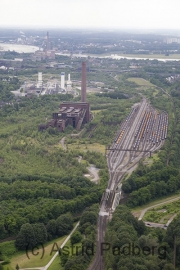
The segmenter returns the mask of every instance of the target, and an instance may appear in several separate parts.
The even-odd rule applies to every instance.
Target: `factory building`
[[[23,92],[21,91],[20,93],[20,89],[15,91],[10,91],[16,96],[30,96],[34,95],[36,96],[48,94],[52,95],[53,94],[61,94],[72,93],[72,83],[70,80],[70,73],[68,76],[68,80],[66,83],[67,87],[65,87],[65,74],[63,71],[61,74],[61,81],[57,79],[58,80],[53,79],[53,80],[47,82],[43,82],[43,76],[42,72],[38,72],[38,77],[36,82],[32,81],[25,81],[23,85],[21,86],[21,90],[23,90]],[[3,68],[6,69],[6,67]]]
[[[34,61],[38,61],[47,60],[45,59],[50,60],[54,60],[55,58],[55,50],[51,50],[51,45],[49,39],[49,32],[47,32],[46,41],[46,48],[43,50],[38,50],[33,53],[35,54],[33,54],[31,59]]]
[[[60,106],[59,112],[56,112],[52,114],[52,119],[46,124],[40,124],[38,128],[39,132],[49,127],[57,128],[60,132],[64,131],[66,126],[70,125],[79,130],[83,124],[89,123],[91,119],[90,106],[90,105],[86,100],[86,64],[84,61],[82,64],[82,70],[81,91],[81,102],[63,102]]]

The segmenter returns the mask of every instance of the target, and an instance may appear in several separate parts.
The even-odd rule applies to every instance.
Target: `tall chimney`
[[[61,88],[64,89],[65,87],[65,72],[61,72]]]
[[[48,51],[50,49],[49,42],[49,32],[47,32],[47,39],[46,50]]]
[[[82,74],[81,89],[81,102],[86,102],[86,62],[82,62]]]

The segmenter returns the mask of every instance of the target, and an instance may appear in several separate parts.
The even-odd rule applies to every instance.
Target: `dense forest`
[[[81,138],[73,140],[70,135],[74,130],[69,126],[64,133],[59,133],[56,129],[50,128],[43,132],[38,132],[38,124],[47,122],[50,119],[53,112],[58,111],[59,105],[62,101],[72,100],[72,95],[41,96],[37,99],[36,97],[16,99],[11,95],[10,81],[2,81],[6,93],[9,93],[10,104],[3,104],[0,111],[0,123],[1,127],[0,136],[0,144],[1,148],[0,161],[0,240],[13,240],[3,245],[2,252],[2,258],[5,263],[9,263],[9,259],[20,250],[24,250],[28,244],[33,246],[37,240],[43,243],[64,235],[68,234],[73,227],[73,223],[78,220],[84,209],[91,206],[95,203],[99,204],[108,180],[108,171],[105,156],[105,152],[102,154],[97,151],[81,150],[80,145],[97,143],[105,146],[109,143],[110,144],[120,124],[124,119],[124,115],[128,114],[134,100],[123,99],[119,100],[108,97],[97,97],[94,95],[88,97],[96,116],[90,124],[86,125],[84,134]],[[84,242],[87,244],[95,239],[96,235],[96,230],[97,214],[92,214],[88,220],[80,221],[80,226],[79,231],[83,234],[92,235]],[[99,173],[100,179],[99,184],[94,183],[84,176],[87,172],[87,165],[93,164],[100,169]],[[87,138],[92,126],[99,125],[91,139]],[[62,148],[60,141],[66,135],[67,151]],[[105,109],[96,113],[97,108],[100,100]],[[72,149],[71,145],[78,140],[78,149]],[[71,269],[72,261],[70,257],[66,269]],[[109,128],[109,122],[115,119],[111,131]],[[19,82],[14,83],[14,88],[18,87]],[[3,101],[4,92],[2,91],[1,97]],[[80,155],[82,158],[82,162],[78,161]],[[92,224],[92,217],[95,222]],[[114,109],[113,113],[111,105]]]
[[[96,247],[95,248],[96,238],[96,230],[98,214],[99,205],[95,204],[90,207],[85,209],[81,216],[80,221],[80,225],[77,232],[76,232],[74,236],[72,234],[71,239],[71,244],[79,243],[79,245],[83,247],[76,254],[76,256],[65,256],[62,251],[61,255],[61,265],[64,266],[64,270],[71,270],[76,268],[77,269],[86,270],[94,255]]]
[[[20,250],[24,250],[27,244],[34,246],[37,240],[43,243],[69,233],[73,227],[74,223],[80,219],[79,229],[71,239],[72,243],[80,242],[87,247],[92,245],[96,238],[96,229],[98,206],[109,178],[104,148],[111,144],[120,125],[129,112],[133,104],[139,102],[143,95],[149,98],[151,105],[160,111],[165,110],[169,116],[168,138],[160,151],[155,153],[156,159],[151,158],[151,164],[146,165],[141,161],[138,167],[129,177],[124,179],[122,188],[128,197],[127,206],[132,207],[144,204],[154,199],[177,192],[180,188],[180,175],[179,171],[180,159],[180,85],[177,81],[171,86],[167,81],[159,72],[155,75],[150,74],[157,63],[153,62],[145,68],[147,62],[141,61],[142,67],[138,71],[118,76],[119,82],[115,81],[110,75],[103,75],[111,87],[118,85],[116,92],[87,95],[94,117],[92,121],[84,127],[82,134],[76,138],[71,138],[71,133],[78,133],[69,126],[64,133],[59,133],[56,129],[50,128],[43,132],[38,132],[38,124],[48,122],[53,112],[58,111],[60,102],[72,100],[73,96],[69,94],[65,95],[44,96],[28,98],[15,99],[11,92],[21,86],[18,77],[11,79],[5,74],[0,79],[0,98],[2,105],[0,111],[0,150],[0,240],[15,240],[0,245],[0,259],[8,263],[10,258]],[[144,224],[132,216],[128,208],[120,205],[115,212],[111,221],[108,226],[105,240],[110,243],[112,247],[132,243],[139,245],[142,251],[144,246],[165,246],[167,251],[166,258],[157,253],[153,256],[147,256],[143,253],[140,257],[120,255],[114,256],[111,251],[105,255],[106,270],[131,269],[147,270],[156,269],[173,270],[173,253],[174,241],[180,234],[172,234],[179,223],[178,217],[166,231],[149,229],[145,228]],[[75,264],[77,269],[86,269],[92,258],[81,254],[74,257],[63,256],[61,262],[65,270],[72,270]],[[92,163],[99,169],[100,180],[98,184],[91,182],[84,174],[88,173],[87,168]],[[150,81],[151,85],[144,87],[126,79],[139,76]],[[62,149],[60,141],[65,135],[67,150]],[[180,265],[179,250],[179,243],[177,240],[177,265]],[[91,73],[90,77],[96,76],[99,80],[103,72],[95,74]],[[121,60],[118,65],[127,65],[127,60]],[[169,63],[167,67],[163,66],[163,71],[169,73]],[[22,75],[31,75],[31,71],[22,71]],[[161,88],[165,89],[171,96],[170,98]],[[96,151],[89,150],[95,144]],[[78,72],[74,72],[73,76],[77,78]],[[81,155],[83,162],[78,162]],[[37,71],[32,69],[33,74]],[[75,100],[79,100],[78,96]]]
[[[180,256],[179,250],[180,246],[179,241],[175,242],[175,240],[179,239],[180,232],[179,230],[180,216],[173,220],[173,221],[169,226],[167,230],[162,229],[158,228],[154,229],[145,227],[144,223],[142,221],[138,221],[131,213],[129,209],[125,206],[122,205],[117,207],[114,213],[111,221],[109,222],[105,238],[107,244],[108,242],[109,250],[104,251],[104,254],[106,270],[130,270],[128,269],[137,270],[173,270],[175,265],[179,264]],[[174,247],[178,248],[177,249],[176,255],[174,258]]]

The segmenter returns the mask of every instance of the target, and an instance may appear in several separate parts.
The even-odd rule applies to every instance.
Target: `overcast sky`
[[[0,0],[0,27],[5,26],[9,26],[32,27],[36,26],[40,27],[83,28],[92,28],[127,29],[180,29],[180,0]]]

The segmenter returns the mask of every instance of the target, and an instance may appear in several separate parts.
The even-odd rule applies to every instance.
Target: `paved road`
[[[177,213],[175,214],[170,218],[166,224],[167,227],[177,215]]]
[[[47,270],[53,262],[55,259],[59,254],[59,252],[56,252],[55,254],[46,266],[42,267],[26,268],[22,268],[18,270],[35,270],[33,269],[42,270]],[[67,237],[63,243],[60,247],[61,248],[63,248],[65,245],[69,240],[71,236],[77,228],[79,226],[79,222],[78,222],[71,232]]]
[[[145,225],[148,227],[161,228],[167,229],[165,228],[167,228],[166,224],[163,224],[151,222],[145,222]]]
[[[174,198],[161,203],[159,203],[155,205],[148,207],[142,210],[140,217],[139,216],[138,220],[142,220],[142,219],[145,214],[147,210],[160,206],[165,204],[168,203],[179,200],[180,199],[180,195],[179,197]]]
[[[170,218],[166,224],[157,223],[151,222],[144,222],[147,227],[153,227],[157,228],[158,227],[166,229],[173,220],[177,215],[177,213],[175,214]]]

